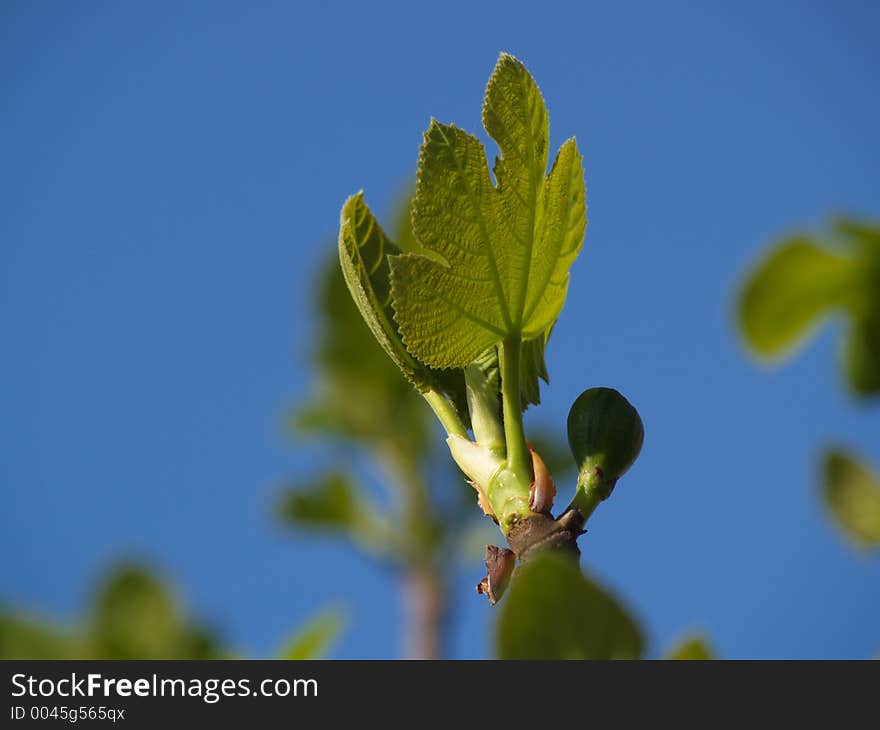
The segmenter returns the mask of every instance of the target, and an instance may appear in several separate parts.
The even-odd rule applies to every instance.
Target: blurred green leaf
[[[81,642],[74,636],[73,632],[60,628],[49,621],[26,616],[10,611],[3,611],[0,615],[0,660],[29,660],[68,659],[85,658],[86,652]]]
[[[357,509],[358,497],[349,477],[339,472],[331,472],[321,476],[313,485],[306,488],[296,488],[287,490],[282,496],[279,507],[279,515],[286,521],[296,524],[312,527],[347,530],[357,517]]]
[[[122,565],[113,572],[98,592],[91,617],[91,642],[95,656],[111,659],[197,659],[217,658],[219,654],[212,638],[205,632],[189,623],[175,597],[151,574],[138,565]]]
[[[606,591],[582,573],[576,562],[568,556],[549,553],[537,557],[525,564],[514,577],[512,585],[502,604],[496,632],[497,654],[501,659],[636,659],[642,657],[643,639],[640,629],[628,612]]]
[[[829,240],[836,248],[821,246],[813,239],[802,237],[788,239],[774,249],[745,282],[738,304],[739,323],[746,342],[757,355],[773,360],[780,360],[792,353],[827,316],[837,313],[849,321],[841,347],[843,373],[850,389],[858,398],[880,394],[880,227],[856,219],[840,218],[835,221]]]
[[[712,660],[717,658],[715,652],[707,638],[698,634],[686,637],[673,646],[668,652],[665,658],[671,660]]]
[[[850,387],[855,395],[863,397],[880,393],[880,296],[878,296],[875,307],[861,314],[853,315],[849,331],[843,345],[843,367]]]
[[[292,660],[306,660],[323,658],[343,630],[347,622],[344,616],[337,609],[325,609],[312,619],[307,625],[293,634],[284,645],[279,654],[279,659]]]
[[[278,506],[278,514],[283,521],[289,524],[312,529],[319,529],[340,533],[372,552],[384,552],[391,548],[392,534],[388,520],[382,517],[375,505],[364,496],[361,489],[351,476],[334,470],[316,478],[314,482],[306,487],[289,488],[281,495]]]
[[[114,567],[98,586],[89,615],[80,628],[64,629],[54,622],[37,618],[23,612],[6,611],[0,617],[0,659],[210,659],[223,657],[213,636],[186,616],[176,598],[154,576],[141,566],[127,563]]]
[[[869,221],[841,216],[834,219],[833,224],[836,231],[846,238],[848,242],[870,252],[880,253],[880,225]]]
[[[853,281],[853,268],[850,260],[820,247],[807,238],[792,238],[777,246],[748,278],[742,291],[738,306],[739,322],[747,343],[758,355],[771,359],[782,359],[801,343],[832,309],[842,304]]]
[[[303,432],[346,439],[372,448],[392,440],[416,456],[426,451],[430,422],[430,412],[416,391],[404,378],[376,341],[361,317],[349,294],[335,257],[325,267],[320,290],[320,330],[318,346],[315,353],[316,381],[310,402],[295,414],[294,423]]]
[[[823,483],[822,487],[825,503],[836,522],[850,541],[857,547],[863,549],[876,549],[880,544],[880,477],[867,466],[852,455],[838,449],[830,449],[824,454],[823,465]]]

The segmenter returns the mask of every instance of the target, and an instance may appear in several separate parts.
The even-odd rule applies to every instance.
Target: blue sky
[[[818,227],[835,211],[880,216],[878,7],[871,3],[443,3],[4,3],[0,9],[0,322],[5,350],[0,366],[0,478],[4,499],[0,600],[73,618],[96,575],[119,554],[147,556],[243,652],[266,656],[288,630],[327,602],[351,606],[352,625],[333,655],[348,658],[396,656],[399,618],[394,577],[334,542],[290,538],[274,525],[269,512],[279,485],[291,474],[306,474],[322,457],[313,446],[291,443],[281,429],[284,414],[308,389],[307,350],[313,328],[309,296],[345,196],[361,188],[381,213],[414,169],[421,135],[431,115],[479,134],[483,87],[501,49],[521,57],[536,77],[550,106],[552,146],[575,134],[585,158],[589,223],[584,251],[574,266],[569,299],[548,351],[552,387],[546,388],[539,418],[562,427],[569,403],[592,384],[618,387],[638,406],[646,425],[646,444],[638,464],[592,520],[583,563],[618,592],[646,623],[654,653],[690,628],[704,629],[726,657],[867,657],[880,649],[880,564],[851,552],[825,518],[816,497],[816,458],[822,443],[842,440],[880,464],[880,412],[850,402],[837,377],[834,326],[785,368],[767,371],[747,361],[732,325],[732,294],[750,264],[776,235]],[[451,653],[462,658],[486,655],[491,610],[472,594],[479,565],[459,577]],[[330,577],[341,570],[352,578],[344,591]]]

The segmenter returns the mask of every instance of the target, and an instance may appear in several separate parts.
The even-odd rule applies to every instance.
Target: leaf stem
[[[467,439],[468,433],[454,406],[447,397],[435,389],[431,389],[422,393],[424,398],[430,406],[448,434],[461,436]]]
[[[505,437],[501,422],[500,415],[497,389],[492,386],[477,364],[471,364],[464,369],[466,388],[466,395],[474,437],[477,443],[501,455],[505,454]]]
[[[534,479],[532,471],[531,459],[525,437],[522,417],[520,376],[522,339],[518,332],[504,338],[499,355],[501,375],[501,383],[504,429],[507,457],[507,467],[527,489]]]

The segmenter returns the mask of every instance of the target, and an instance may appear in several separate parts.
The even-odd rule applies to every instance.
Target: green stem
[[[583,489],[579,486],[569,508],[576,508],[583,518],[585,524],[602,500],[596,490],[587,490]]]
[[[432,409],[449,435],[454,434],[467,438],[467,431],[458,414],[454,406],[445,395],[436,390],[432,389],[421,394],[425,399]]]
[[[507,467],[527,489],[534,479],[529,451],[526,443],[522,417],[520,376],[522,340],[518,332],[505,338],[501,347],[500,354],[501,385],[504,427],[507,456]]]
[[[464,369],[466,388],[466,395],[474,437],[477,443],[501,455],[505,455],[505,437],[500,418],[497,390],[491,385],[478,365],[472,364]]]
[[[581,526],[587,522],[600,503],[605,499],[602,494],[602,490],[595,484],[591,484],[587,476],[588,472],[582,471],[578,477],[575,495],[566,511],[576,508],[583,520]]]

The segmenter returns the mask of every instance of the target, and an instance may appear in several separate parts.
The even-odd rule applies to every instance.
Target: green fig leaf
[[[412,356],[403,343],[392,314],[389,257],[401,253],[401,249],[388,238],[364,201],[363,193],[358,193],[347,200],[342,209],[339,239],[339,256],[344,279],[359,311],[377,341],[410,382],[423,392],[432,389],[447,393],[456,404],[464,403],[464,382],[460,372],[445,372],[427,366]]]
[[[497,652],[500,659],[639,659],[643,652],[643,637],[637,623],[620,603],[594,581],[583,575],[575,560],[569,556],[552,553],[546,553],[529,560],[515,575],[501,606],[501,612],[496,631]]]
[[[543,372],[543,346],[565,300],[569,269],[581,247],[586,223],[582,161],[574,140],[567,141],[560,150],[549,176],[545,177],[548,145],[548,115],[537,86],[521,62],[503,53],[488,84],[483,115],[485,128],[498,144],[502,154],[495,167],[497,187],[492,184],[482,143],[457,127],[432,120],[421,148],[417,189],[413,207],[413,225],[417,240],[436,257],[405,254],[391,258],[391,279],[395,317],[407,349],[415,358],[435,368],[464,368],[510,335],[536,341],[523,369],[526,375]],[[525,377],[531,388],[536,388],[536,377]],[[523,398],[530,403],[536,400],[534,391]]]

